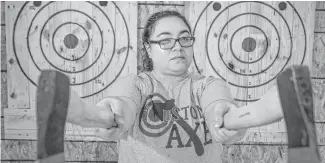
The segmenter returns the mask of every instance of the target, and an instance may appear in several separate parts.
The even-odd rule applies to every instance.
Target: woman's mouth
[[[171,60],[184,59],[186,58],[184,56],[180,56],[178,57],[173,57]]]

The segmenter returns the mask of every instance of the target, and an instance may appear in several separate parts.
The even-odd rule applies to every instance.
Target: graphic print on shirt
[[[160,137],[168,133],[169,137],[166,143],[166,148],[173,148],[171,144],[173,140],[178,142],[177,148],[181,148],[192,147],[192,143],[194,146],[194,150],[198,156],[202,156],[204,153],[204,149],[203,145],[206,145],[212,143],[212,140],[207,138],[209,132],[204,120],[201,123],[196,121],[194,129],[185,121],[188,120],[188,115],[198,119],[200,118],[203,119],[202,113],[202,109],[197,106],[187,106],[182,108],[178,108],[175,104],[175,100],[173,99],[168,100],[160,94],[154,93],[153,95],[149,95],[140,113],[139,120],[139,128],[142,133],[147,136],[152,137]],[[198,129],[201,124],[204,130],[205,143],[202,142],[197,134]],[[188,140],[186,142],[182,142],[178,127],[181,127],[187,134],[186,136]],[[180,116],[179,111],[185,112],[184,117]]]

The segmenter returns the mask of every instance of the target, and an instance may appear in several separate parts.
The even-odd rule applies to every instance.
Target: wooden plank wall
[[[74,2],[42,3],[38,6],[32,2],[28,3],[20,2],[6,2],[6,21],[7,45],[7,56],[8,109],[4,109],[5,139],[36,139],[35,107],[36,99],[36,88],[33,83],[37,83],[37,80],[40,73],[39,69],[50,68],[59,69],[70,77],[73,89],[88,102],[95,103],[102,99],[107,92],[107,87],[116,80],[118,75],[123,76],[137,73],[136,66],[137,62],[136,51],[133,47],[137,47],[137,20],[132,17],[133,13],[137,13],[137,2],[118,2],[114,3],[110,2],[105,3],[93,2]],[[67,123],[65,136],[66,140],[101,140],[94,135],[94,128],[85,128]],[[68,35],[76,37],[78,41],[74,48],[67,48],[65,40]],[[18,39],[22,36],[26,36],[27,29],[36,29],[29,33],[28,38],[30,45],[26,44],[25,39]],[[61,58],[73,58],[73,56],[81,58],[74,61]],[[80,12],[62,12],[68,9],[74,9]],[[21,11],[19,18],[16,25],[14,24],[19,11]],[[75,23],[66,26],[67,21]],[[60,49],[55,52],[53,49]],[[42,11],[37,16],[38,11]],[[36,20],[32,22],[36,16]],[[14,35],[15,40],[12,39]],[[40,35],[42,29],[42,35]]]
[[[77,85],[71,87],[78,92],[80,96],[90,96],[85,98],[86,102],[97,103],[105,94],[106,89],[94,95],[90,95],[104,88],[114,81],[115,77],[119,74],[123,76],[137,73],[136,67],[137,61],[136,49],[137,45],[137,20],[132,16],[138,11],[137,2],[97,2],[67,2],[51,3],[53,6],[41,8],[45,10],[34,22],[31,26],[34,31],[28,34],[31,41],[30,49],[33,55],[41,55],[38,44],[40,42],[36,36],[41,36],[40,41],[44,38],[49,42],[49,32],[53,35],[54,42],[53,46],[59,49],[63,48],[60,53],[64,57],[71,57],[71,54],[79,54],[80,51],[85,51],[85,45],[89,42],[89,54],[74,63],[60,60],[57,54],[49,49],[50,45],[43,40],[45,55],[60,68],[66,70],[79,70],[94,62],[96,56],[100,54],[102,58],[93,66],[88,70],[78,74],[74,73],[69,75],[73,84],[87,80],[89,76],[95,76],[105,68],[105,73],[94,80],[81,86]],[[12,38],[12,33],[15,21],[19,11],[26,2],[1,2],[3,16],[1,20],[2,26],[1,37],[7,42],[2,42],[2,46],[6,47],[1,52],[2,61],[1,64],[2,75],[5,75],[2,81],[2,88],[6,89],[2,93],[2,114],[1,118],[2,122],[2,141],[1,145],[2,161],[32,161],[36,159],[36,139],[35,96],[36,88],[22,73],[23,70],[31,80],[36,83],[39,72],[35,67],[36,63],[41,69],[50,68],[47,61],[41,60],[45,57],[36,56],[35,65],[28,55],[26,46],[25,39],[18,39],[26,35],[26,31],[31,20],[31,16],[40,10],[39,5],[42,7],[50,3],[44,2],[29,2],[22,11],[22,15],[18,19],[18,26],[16,26],[16,39],[14,44]],[[94,137],[93,129],[85,129],[67,123],[65,135],[65,157],[67,162],[116,162],[118,156],[116,142],[103,141],[98,138]],[[61,38],[55,41],[54,33],[56,29],[59,29],[56,34],[61,36],[65,36],[72,33],[78,37],[79,41],[75,48],[65,48],[68,47]],[[45,21],[52,15],[63,9],[75,9],[80,12],[60,12],[60,19],[55,19],[55,17],[49,21],[49,25],[45,25]],[[63,21],[67,21],[76,22],[77,26],[73,27],[59,28]],[[16,53],[18,53],[18,59],[14,55],[13,50],[13,44],[16,45]],[[41,26],[44,25],[44,32],[40,35]],[[21,70],[18,65],[19,60],[23,68]],[[100,48],[103,48],[103,52],[99,53]],[[21,56],[27,60],[21,61]],[[106,70],[106,65],[110,65]],[[83,13],[80,15],[75,15],[79,13]],[[98,46],[103,43],[102,47]]]
[[[319,131],[325,131],[324,125],[325,123],[325,41],[325,2],[317,2],[316,6],[315,27],[314,33],[315,33],[313,49],[312,64],[313,67],[312,72],[315,103],[315,107],[317,111],[316,115],[318,130],[318,139],[320,152],[324,163],[325,163],[325,143],[324,132]],[[272,144],[264,143],[253,142],[240,143],[233,145],[225,145],[222,155],[223,162],[227,163],[238,162],[276,162],[285,163],[287,159],[287,147],[285,143]],[[116,144],[115,142],[78,141],[65,141],[65,157],[68,162],[116,162],[118,154]],[[31,162],[36,159],[36,140],[18,140],[2,139],[1,146],[1,162]],[[172,10],[176,10],[186,15],[189,9],[184,2],[138,2],[138,9],[138,72],[141,72],[142,58],[143,50],[141,36],[145,19],[151,14],[155,12],[167,9]],[[1,2],[1,57],[1,107],[3,113],[3,108],[8,108],[7,66],[8,67],[7,63],[5,32],[6,25],[5,23],[4,2]],[[201,60],[201,62],[206,62],[205,60]]]

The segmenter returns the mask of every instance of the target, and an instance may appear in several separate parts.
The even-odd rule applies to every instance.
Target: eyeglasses
[[[177,39],[171,38],[165,39],[157,41],[154,41],[152,40],[148,42],[155,44],[159,44],[160,48],[164,50],[172,49],[175,46],[176,42],[180,42],[178,43],[183,47],[191,47],[193,44],[195,40],[195,37],[181,37]]]

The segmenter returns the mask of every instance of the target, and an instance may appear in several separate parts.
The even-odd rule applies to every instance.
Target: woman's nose
[[[173,51],[180,50],[182,49],[182,47],[178,41],[176,41],[174,47],[173,46]]]

